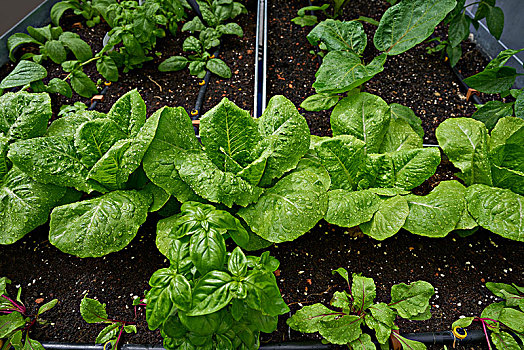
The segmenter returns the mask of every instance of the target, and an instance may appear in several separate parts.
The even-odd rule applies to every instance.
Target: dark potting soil
[[[479,315],[484,307],[496,300],[484,286],[487,281],[522,284],[524,271],[522,267],[523,246],[483,230],[468,238],[461,238],[454,234],[438,239],[416,236],[403,231],[381,243],[361,234],[358,230],[340,228],[323,222],[295,241],[276,245],[270,248],[272,254],[282,262],[276,274],[284,299],[294,313],[302,306],[317,302],[328,303],[334,291],[345,289],[344,281],[330,272],[339,267],[374,278],[377,285],[377,301],[388,302],[392,284],[426,280],[435,287],[436,293],[431,301],[433,317],[428,321],[397,321],[401,332],[420,332],[449,330],[452,322],[462,316]],[[52,324],[35,328],[33,337],[42,341],[90,343],[104,326],[84,323],[79,313],[80,301],[85,294],[107,304],[109,317],[138,323],[138,334],[124,335],[124,343],[160,344],[160,332],[148,330],[143,308],[139,307],[136,313],[131,305],[134,298],[141,297],[148,286],[148,279],[155,270],[167,266],[167,260],[157,251],[154,241],[158,216],[151,215],[132,243],[120,252],[96,259],[79,259],[60,252],[48,242],[48,225],[40,227],[15,244],[0,248],[0,276],[6,276],[23,288],[22,299],[33,313],[43,303],[55,298],[61,302],[44,316]],[[388,58],[385,71],[366,84],[365,90],[379,95],[389,103],[397,102],[409,106],[422,118],[427,142],[434,142],[434,129],[444,118],[471,115],[475,109],[465,98],[449,68],[438,56],[425,54],[425,43],[399,56]],[[304,98],[314,93],[311,87],[318,64],[317,58],[309,53],[312,48],[305,37],[310,29],[303,29],[289,22],[299,8],[307,5],[307,1],[270,1],[268,95],[284,94],[298,106]],[[96,108],[106,112],[116,99],[131,88],[138,87],[148,106],[150,113],[164,105],[182,106],[189,111],[193,108],[199,86],[187,71],[172,73],[158,73],[155,68],[161,59],[156,60],[122,76],[119,82],[111,85],[107,98]],[[252,110],[253,40],[225,40],[222,56],[232,69],[234,76],[232,80],[222,80],[215,77],[209,89],[204,110],[209,109],[225,95],[243,108]],[[352,0],[344,16],[349,19],[362,15],[379,19],[388,5],[380,1]],[[318,335],[304,335],[290,330],[285,323],[286,315],[280,318],[277,332],[262,336],[263,342],[298,341],[308,339],[318,339]],[[414,191],[418,194],[426,194],[442,180],[453,179],[454,167],[445,160],[431,178]],[[313,134],[325,136],[330,135],[329,114],[301,111],[307,119]],[[172,45],[180,50],[184,34],[159,40],[158,47],[163,59],[174,54]],[[482,69],[486,62],[479,53],[464,53],[464,61],[474,60],[459,67]],[[85,39],[101,42],[103,27],[77,29]],[[248,37],[254,35],[254,18],[253,14],[239,20]],[[376,53],[370,41],[363,57],[368,63]],[[74,102],[60,98],[54,98],[55,105]],[[488,347],[478,344],[460,349],[483,349]],[[364,23],[370,39],[375,28]],[[236,74],[246,79],[237,81]]]

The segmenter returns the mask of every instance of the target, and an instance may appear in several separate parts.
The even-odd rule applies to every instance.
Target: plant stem
[[[492,350],[491,345],[489,340],[485,321],[482,319],[480,319],[483,327],[484,332],[488,346],[489,350]]]
[[[80,64],[79,68],[80,68],[88,64],[101,58],[103,56],[95,56],[90,59]],[[64,81],[68,80],[72,74],[75,70],[74,70],[68,74],[63,80]]]
[[[25,314],[26,309],[23,305],[19,305],[14,301],[8,297],[4,295],[1,295],[1,296],[9,301],[17,310],[14,311],[16,311],[22,312],[20,313]]]

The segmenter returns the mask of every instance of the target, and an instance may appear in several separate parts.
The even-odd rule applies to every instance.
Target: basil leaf
[[[59,40],[66,47],[72,51],[74,55],[80,62],[84,62],[92,58],[93,54],[90,46],[85,41],[81,39],[79,35],[74,33],[69,32],[65,32],[60,35]]]
[[[225,241],[221,233],[213,229],[208,230],[208,231],[201,229],[191,236],[190,241],[190,255],[193,263],[199,272],[203,275],[212,270],[222,270],[226,260],[226,248]]]
[[[209,314],[218,311],[228,305],[233,297],[232,293],[229,291],[230,287],[233,282],[232,278],[228,273],[220,271],[211,271],[205,275],[198,281],[193,290],[193,297],[192,308],[188,313],[189,316],[196,316]]]
[[[95,84],[85,73],[81,71],[76,70],[72,72],[71,81],[71,85],[74,91],[78,93],[81,97],[89,98],[98,93],[98,90]]]
[[[61,42],[57,40],[50,40],[45,43],[44,47],[45,51],[52,61],[58,64],[60,64],[67,60],[67,53],[65,48]]]
[[[64,96],[68,98],[72,98],[72,90],[69,84],[63,80],[58,78],[53,78],[48,84],[46,91],[49,93],[59,93]]]
[[[103,56],[98,60],[97,61],[96,66],[98,71],[107,81],[114,82],[118,81],[119,74],[117,65],[116,64],[113,59],[109,56]]]
[[[289,312],[289,308],[283,300],[276,282],[276,278],[272,272],[252,270],[243,282],[247,289],[247,296],[245,300],[248,306],[265,314],[272,316],[277,316]]]

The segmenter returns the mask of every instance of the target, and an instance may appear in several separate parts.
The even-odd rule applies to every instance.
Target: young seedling
[[[88,323],[104,323],[109,324],[98,335],[95,341],[96,344],[102,344],[111,343],[111,349],[116,349],[123,333],[136,333],[137,331],[135,323],[127,321],[112,319],[109,318],[106,311],[106,305],[101,303],[95,299],[87,298],[87,294],[82,300],[80,306],[80,312],[84,320]]]
[[[434,288],[428,282],[422,281],[414,282],[408,285],[403,283],[394,285],[391,290],[391,302],[387,304],[383,302],[375,303],[376,289],[373,279],[364,277],[359,274],[352,273],[352,284],[350,284],[348,272],[342,268],[332,271],[337,273],[345,279],[348,285],[348,291],[336,292],[330,304],[341,311],[335,311],[319,303],[304,307],[287,320],[287,324],[293,329],[301,332],[310,333],[319,332],[327,342],[340,345],[346,345],[351,349],[377,349],[370,335],[362,330],[363,325],[375,332],[376,338],[382,349],[386,346],[389,339],[400,343],[403,349],[413,349],[417,350],[426,349],[423,344],[400,336],[395,321],[397,316],[411,320],[425,320],[431,318],[429,299],[434,295]]]
[[[490,350],[492,349],[491,340],[496,349],[521,349],[524,342],[524,287],[518,286],[514,284],[496,283],[489,282],[485,285],[492,293],[503,300],[492,304],[488,306],[482,311],[481,316],[466,317],[455,321],[452,325],[453,332],[457,338],[463,338],[467,336],[467,332],[464,328],[468,327],[474,322],[481,322],[488,346]],[[520,339],[521,345],[519,345],[512,333]]]
[[[15,300],[11,299],[6,290],[6,286],[12,282],[4,276],[0,280],[0,339],[7,339],[1,350],[8,350],[12,346],[15,350],[28,349],[43,349],[42,345],[37,341],[30,338],[29,333],[30,329],[37,323],[46,325],[46,321],[40,318],[40,315],[54,307],[58,303],[58,299],[54,299],[40,307],[36,314],[29,314],[27,309],[21,300],[21,288],[18,288],[17,295]]]

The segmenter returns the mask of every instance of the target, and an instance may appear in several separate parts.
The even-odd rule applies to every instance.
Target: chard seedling
[[[109,325],[102,330],[98,335],[95,341],[95,344],[104,344],[108,343],[111,344],[111,349],[116,349],[123,333],[137,333],[135,322],[124,321],[122,320],[110,319],[107,314],[105,305],[94,299],[88,298],[86,294],[80,303],[80,312],[82,317],[86,322],[91,324],[96,323],[105,323]]]
[[[434,288],[428,282],[418,281],[407,285],[403,283],[391,286],[391,302],[387,304],[383,302],[373,303],[376,296],[376,287],[373,279],[353,273],[351,284],[348,272],[342,268],[332,271],[346,280],[348,287],[348,291],[336,292],[329,304],[339,311],[333,310],[319,303],[303,307],[287,320],[287,324],[293,329],[305,333],[314,333],[319,332],[325,341],[333,344],[346,345],[351,349],[377,349],[371,337],[367,332],[363,332],[362,326],[375,332],[376,339],[382,348],[387,345],[389,338],[394,339],[400,343],[403,349],[426,349],[424,344],[400,336],[395,321],[398,316],[410,320],[425,320],[431,318],[429,300],[434,294]]]
[[[493,294],[502,300],[486,307],[479,316],[461,318],[452,324],[452,330],[456,337],[463,338],[467,335],[466,327],[470,326],[473,322],[477,322],[481,323],[489,349],[492,349],[491,341],[496,349],[520,349],[524,343],[524,287],[520,287],[514,284],[496,283],[489,282],[485,285]],[[515,336],[520,340],[520,345],[514,337]],[[462,328],[462,331],[457,330]]]
[[[22,289],[18,287],[17,295],[15,300],[11,299],[6,290],[6,286],[12,282],[4,276],[0,280],[0,339],[6,339],[2,349],[7,350],[12,346],[15,350],[43,348],[39,342],[30,338],[29,333],[32,327],[36,324],[46,324],[48,323],[39,316],[51,309],[59,302],[56,298],[40,306],[36,314],[29,314],[26,307],[21,300],[21,295]]]

